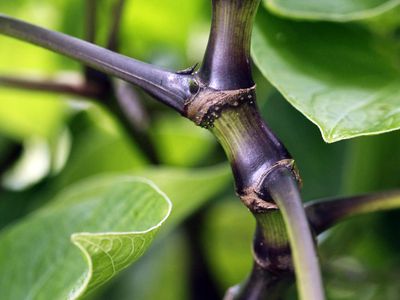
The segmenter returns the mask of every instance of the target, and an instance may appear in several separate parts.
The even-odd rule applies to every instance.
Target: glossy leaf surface
[[[253,37],[252,52],[256,64],[263,74],[282,94],[293,106],[319,127],[325,141],[333,142],[358,136],[382,133],[400,128],[400,67],[398,59],[391,44],[372,35],[360,27],[328,23],[304,23],[285,21],[263,12],[258,20]]]

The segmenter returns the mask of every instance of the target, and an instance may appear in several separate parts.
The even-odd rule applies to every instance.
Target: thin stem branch
[[[114,51],[116,51],[118,47],[119,31],[122,17],[123,9],[125,4],[125,0],[117,0],[114,7],[113,12],[113,18],[107,41],[107,49]]]
[[[86,0],[86,6],[85,10],[86,14],[86,22],[85,29],[86,27],[85,38],[87,42],[93,43],[95,42],[97,22],[97,4],[98,0]]]
[[[113,85],[113,95],[110,96],[110,100],[106,102],[107,108],[115,115],[122,126],[124,127],[131,138],[153,164],[159,164],[159,158],[153,143],[146,132],[147,117],[146,113],[141,105],[137,95],[129,84],[122,81],[120,82],[116,81]]]
[[[372,194],[333,199],[319,200],[307,203],[306,208],[307,216],[311,226],[316,234],[319,234],[331,227],[340,221],[347,218],[362,214],[392,209],[396,208],[400,208],[400,190],[385,192]]]
[[[290,171],[284,167],[278,167],[270,173],[264,182],[266,188],[281,210],[287,229],[293,257],[297,283],[300,299],[305,300],[320,300],[324,299],[324,294],[320,270],[313,237],[306,216],[298,189],[298,184]]]
[[[97,14],[98,0],[86,0],[85,3],[85,15],[86,19],[85,28],[85,40],[88,42],[95,44],[97,23]],[[90,66],[84,65],[83,68],[86,81],[88,83],[92,82],[91,78],[92,76],[93,70]]]
[[[106,49],[81,40],[67,35],[49,30],[0,14],[0,33],[43,47],[72,58],[100,71],[122,79],[139,86],[152,95],[157,99],[175,109],[179,112],[183,114],[185,102],[191,97],[190,84],[194,80],[192,74],[180,74],[168,71],[163,69],[116,53]]]
[[[253,213],[257,221],[257,226],[255,236],[253,242],[253,257],[254,259],[253,268],[249,277],[244,283],[233,288],[226,294],[226,300],[230,299],[241,300],[261,300],[265,299],[272,300],[283,299],[285,291],[294,283],[294,274],[292,262],[290,245],[282,215],[279,209],[273,209],[260,213]]]
[[[143,105],[140,100],[140,96],[133,86],[128,83],[124,81],[119,80],[115,80],[114,84],[113,84],[115,92],[116,100],[118,104],[124,112],[131,125],[139,131],[144,132],[148,129],[150,122],[148,113]]]
[[[4,86],[14,88],[49,92],[60,93],[68,94],[88,98],[94,98],[99,96],[99,91],[96,87],[86,84],[61,83],[61,82],[46,80],[39,80],[27,78],[14,77],[6,76],[0,76],[0,86]]]

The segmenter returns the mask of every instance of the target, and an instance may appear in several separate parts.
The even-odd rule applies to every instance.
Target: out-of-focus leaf
[[[343,183],[345,192],[349,194],[372,192],[392,189],[396,189],[400,187],[400,178],[399,174],[400,156],[396,155],[400,150],[400,132],[396,131],[382,135],[369,137],[364,137],[353,140],[349,145],[348,158],[348,162],[345,168],[345,175]]]
[[[139,258],[150,244],[159,228],[168,216],[172,205],[167,197],[152,183],[143,179],[119,176],[91,180],[78,185],[64,192],[51,204],[30,215],[23,221],[2,231],[0,237],[0,264],[2,273],[7,275],[0,277],[0,287],[3,299],[76,299],[92,291],[116,275]],[[80,249],[80,253],[73,243]]]
[[[400,250],[399,221],[399,210],[386,212],[379,212],[353,218],[339,224],[323,237],[319,252],[321,256],[322,265],[326,267],[327,292],[331,300],[344,299],[348,300],[369,299],[378,300],[383,299],[394,300],[398,298],[400,260],[398,254]],[[345,193],[363,193],[371,191],[380,191],[390,189],[396,189],[400,186],[399,169],[399,157],[393,153],[400,152],[400,133],[396,131],[391,133],[377,136],[365,137],[352,140],[349,144],[347,164],[343,181]]]
[[[83,16],[77,16],[77,12],[83,12],[82,8],[83,2],[76,0],[67,1],[59,0],[54,1],[50,0],[41,0],[39,4],[36,0],[26,0],[22,1],[1,1],[0,6],[1,12],[43,27],[64,32],[70,34],[77,35],[77,30],[82,32]],[[8,37],[0,36],[0,72],[3,74],[29,74],[33,75],[44,74],[48,75],[53,74],[61,67],[71,69],[77,69],[78,64],[69,59],[52,52]],[[70,24],[68,27],[68,20]]]
[[[130,142],[128,137],[120,131],[116,124],[104,110],[94,105],[76,117],[71,125],[72,137],[72,150],[64,168],[57,179],[61,188],[83,178],[99,173],[110,172],[120,172],[142,168],[147,165],[147,160],[134,143]]]
[[[148,60],[152,53],[157,53],[158,49],[162,48],[165,53],[169,49],[181,50],[181,54],[184,54],[191,30],[196,27],[201,17],[201,9],[204,4],[203,1],[195,0],[188,1],[184,0],[151,0],[147,1],[128,1],[126,6],[125,15],[123,22],[121,44],[123,51]]]
[[[395,300],[398,298],[399,277],[399,261],[397,255],[398,251],[387,242],[395,238],[389,237],[389,231],[384,225],[387,214],[379,213],[358,217],[347,221],[339,225],[335,228],[324,238],[319,251],[323,268],[328,298],[334,300],[352,300],[365,299],[378,300],[382,299]],[[395,224],[391,224],[395,228],[399,228]]]
[[[0,131],[5,134],[20,140],[33,136],[38,136],[50,138],[58,132],[61,128],[62,124],[66,117],[68,110],[68,106],[60,97],[43,93],[34,93],[26,91],[6,89],[0,88]]]
[[[361,28],[329,23],[303,23],[286,21],[272,16],[266,13],[261,13],[257,21],[252,46],[252,54],[256,64],[264,75],[283,95],[291,104],[319,127],[325,141],[331,142],[363,135],[370,135],[400,129],[400,111],[398,105],[400,98],[400,71],[398,60],[391,44],[377,38]]]
[[[4,174],[2,182],[4,186],[13,190],[21,190],[33,185],[43,179],[48,173],[50,169],[50,155],[49,148],[45,141],[41,139],[29,139],[24,144],[24,151],[19,159],[8,172]]]
[[[305,0],[301,1],[293,0],[263,0],[265,7],[276,14],[295,19],[318,20],[325,20],[341,22],[370,18],[381,14],[399,5],[400,1],[396,0],[337,0],[333,1],[327,0]]]
[[[204,249],[208,258],[210,268],[214,271],[215,279],[219,284],[222,292],[228,288],[244,280],[249,273],[250,273],[253,259],[251,254],[252,238],[254,234],[255,226],[254,218],[245,208],[239,199],[229,199],[229,201],[224,201],[220,202],[209,210],[206,217],[205,226],[203,233]]]
[[[169,165],[182,166],[194,166],[206,158],[216,146],[215,138],[208,131],[196,126],[193,126],[193,123],[179,116],[173,115],[159,116],[154,122],[150,130],[150,132],[153,142],[156,146],[157,153],[162,162]]]
[[[388,35],[395,38],[399,39],[398,33],[395,32],[400,26],[400,18],[398,17],[400,14],[400,6],[399,6],[383,14],[378,16],[371,19],[364,20],[362,23],[365,24],[374,31],[384,35]]]

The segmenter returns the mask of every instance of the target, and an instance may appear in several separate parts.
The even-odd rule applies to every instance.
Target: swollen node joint
[[[277,210],[278,207],[271,197],[268,192],[265,188],[265,183],[268,179],[269,175],[279,168],[287,168],[292,174],[295,178],[301,188],[302,181],[297,168],[293,159],[282,159],[271,165],[257,177],[253,184],[247,187],[240,191],[238,191],[238,195],[242,201],[251,212],[256,213],[264,213],[271,210]]]
[[[198,85],[198,86],[191,88],[191,92],[195,95],[185,104],[185,116],[190,119],[199,126],[206,128],[212,128],[215,120],[219,118],[224,110],[228,108],[236,108],[244,104],[254,105],[256,96],[255,91],[255,86],[246,89],[228,90],[222,90],[224,91],[217,90],[207,87],[202,87]]]

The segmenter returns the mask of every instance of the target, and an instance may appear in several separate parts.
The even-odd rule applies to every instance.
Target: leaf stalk
[[[193,95],[190,91],[190,84],[194,79],[191,74],[180,74],[163,69],[128,57],[73,37],[46,29],[0,14],[0,33],[12,37],[22,40],[70,57],[106,74],[112,75],[139,86],[159,100],[181,113],[184,111],[184,103]]]

